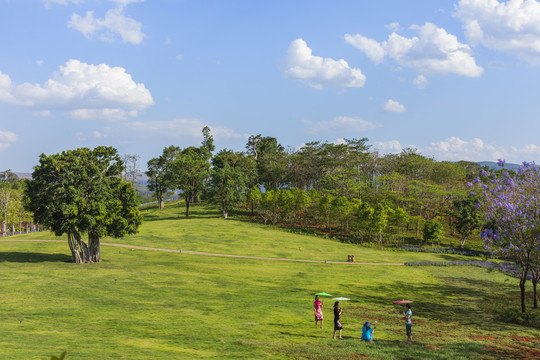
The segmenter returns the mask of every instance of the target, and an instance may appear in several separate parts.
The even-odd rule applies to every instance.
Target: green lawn
[[[534,358],[540,356],[540,330],[499,322],[492,315],[481,310],[486,299],[506,298],[511,294],[517,308],[519,301],[517,281],[502,274],[475,267],[418,267],[284,262],[203,256],[102,246],[103,263],[88,265],[71,265],[68,245],[63,243],[0,242],[0,266],[2,310],[0,316],[0,358],[19,359],[44,359],[67,350],[67,359],[287,359],[357,359],[365,356],[376,359],[472,359]],[[162,211],[152,209],[143,211],[145,221],[139,234],[119,240],[107,239],[103,241],[143,246],[248,255],[308,259],[346,260],[347,254],[355,254],[357,261],[391,262],[462,259],[458,256],[381,251],[363,248],[317,237],[305,236],[242,221],[220,219],[218,213],[202,206],[195,206],[189,219],[184,218],[181,205],[173,205]],[[344,341],[332,340],[331,301],[324,301],[325,329],[315,329],[312,309],[313,293],[320,291],[351,298],[343,307]],[[403,321],[391,301],[402,298],[414,299],[414,345],[406,346]],[[377,321],[376,342],[368,345],[360,341],[361,327],[366,320]],[[14,238],[55,238],[43,232]]]

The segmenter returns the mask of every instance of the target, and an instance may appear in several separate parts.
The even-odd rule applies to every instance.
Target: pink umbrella
[[[393,303],[401,304],[412,303],[413,303],[413,301],[407,300],[396,300],[398,301],[393,301]]]

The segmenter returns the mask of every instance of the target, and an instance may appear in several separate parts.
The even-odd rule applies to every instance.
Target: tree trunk
[[[158,201],[158,207],[160,210],[164,208],[164,202],[162,198],[159,198]]]
[[[226,210],[224,210],[222,211],[224,219],[227,219],[228,217],[228,211]]]
[[[186,207],[186,217],[190,216],[189,215],[190,199],[190,197],[186,197],[185,199]]]
[[[522,273],[520,280],[520,289],[521,301],[521,305],[522,313],[525,313],[526,311],[525,298],[525,285],[527,278],[527,273],[526,271]]]
[[[95,232],[91,231],[89,233],[89,245],[88,243],[89,251],[89,261],[87,262],[93,263],[97,263],[101,262],[100,247],[100,238]]]
[[[538,302],[537,285],[540,279],[540,267],[535,267],[535,270],[531,270],[532,277],[533,293],[533,308],[538,308]]]
[[[532,280],[533,288],[533,308],[537,309],[538,307],[538,303],[537,288],[538,278],[535,278],[535,276],[533,276],[533,282]]]
[[[73,263],[89,263],[89,250],[86,244],[83,242],[79,233],[75,231],[69,231],[68,234],[68,243],[70,247],[72,253]]]
[[[461,239],[460,240],[460,248],[463,248],[466,240],[466,235],[462,235]]]

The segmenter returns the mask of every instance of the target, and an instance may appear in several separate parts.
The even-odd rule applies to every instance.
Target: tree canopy
[[[32,178],[25,190],[25,207],[34,214],[34,220],[48,227],[58,236],[67,234],[74,263],[101,262],[100,238],[106,236],[118,238],[135,233],[142,220],[138,207],[138,200],[132,184],[122,180],[123,163],[115,148],[101,146],[94,149],[81,148],[47,156],[43,153],[40,157],[40,164],[34,168]],[[81,239],[84,233],[88,234],[88,245]]]

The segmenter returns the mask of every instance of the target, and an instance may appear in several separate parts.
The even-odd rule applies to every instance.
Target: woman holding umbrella
[[[339,340],[342,340],[342,325],[340,319],[340,317],[342,313],[342,309],[340,305],[339,301],[335,301],[334,306],[334,326],[333,339],[337,338],[336,337],[336,332],[339,331]]]

